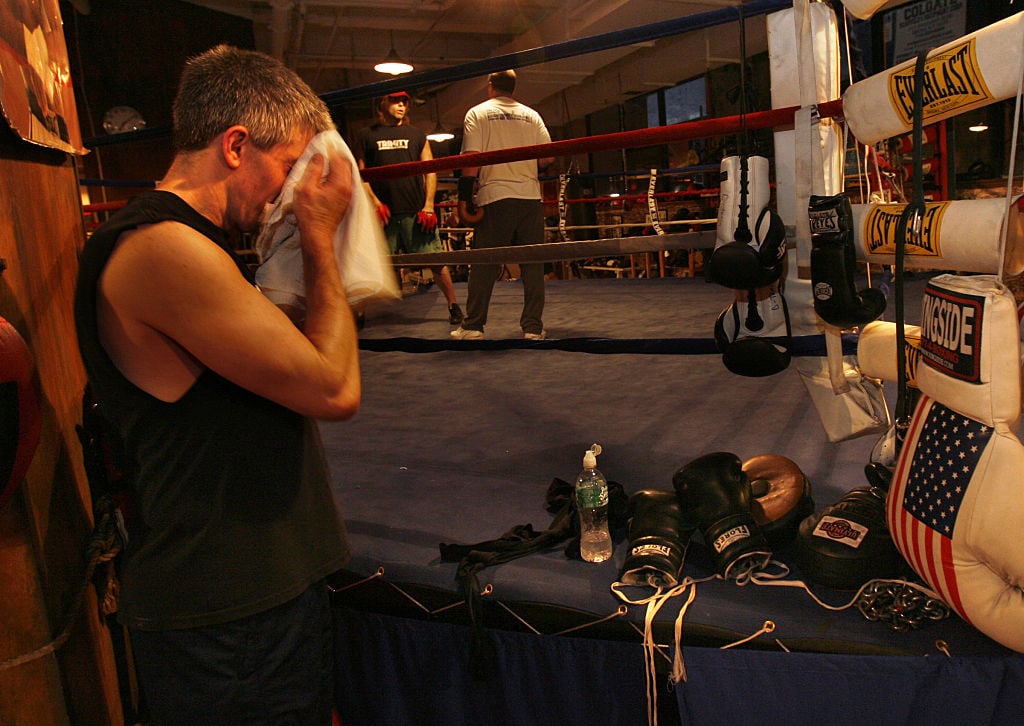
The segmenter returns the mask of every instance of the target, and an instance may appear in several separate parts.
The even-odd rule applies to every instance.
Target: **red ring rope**
[[[738,115],[651,128],[558,141],[545,144],[451,156],[425,161],[409,162],[365,169],[360,173],[364,181],[378,181],[449,170],[551,156],[561,156],[579,153],[650,146],[688,139],[721,136],[741,131],[741,120],[747,129],[769,128],[792,123],[794,113],[801,107],[794,106],[747,114],[744,119]],[[819,118],[838,118],[842,116],[842,99],[838,99],[817,105]],[[123,206],[125,201],[85,205],[85,212],[107,211],[116,208],[105,204]],[[685,192],[671,192],[677,196]],[[580,201],[598,201],[593,198]]]
[[[768,128],[792,123],[794,114],[800,106],[784,108],[733,116],[670,125],[559,141],[544,144],[445,157],[426,161],[409,162],[365,169],[361,174],[364,181],[370,182],[443,171],[530,159],[569,155],[578,153],[651,146],[688,139],[729,135],[744,128],[751,129]],[[842,116],[842,99],[817,104],[819,118],[834,118]]]

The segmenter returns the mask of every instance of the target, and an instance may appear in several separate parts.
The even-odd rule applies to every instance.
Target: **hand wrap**
[[[432,232],[437,228],[438,222],[436,214],[431,211],[422,210],[417,213],[416,221],[421,229],[426,232]]]

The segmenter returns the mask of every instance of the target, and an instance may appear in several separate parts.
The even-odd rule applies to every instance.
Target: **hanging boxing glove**
[[[1015,296],[997,275],[966,276],[947,274],[931,278],[922,297],[921,357],[916,374],[921,397],[911,419],[888,492],[887,515],[896,546],[919,576],[969,623],[1004,646],[1024,653],[1024,552],[1019,533],[1024,517],[1024,447],[1017,433],[1021,415],[1021,350]]]
[[[735,374],[750,377],[762,377],[776,374],[786,369],[791,361],[791,325],[786,300],[775,284],[761,291],[748,291],[745,295],[747,299],[745,303],[738,298],[718,316],[714,330],[716,345],[728,370]]]
[[[843,329],[862,326],[880,317],[886,309],[886,298],[880,290],[871,287],[860,291],[855,288],[856,258],[854,247],[853,215],[849,200],[844,193],[831,196],[811,196],[808,210],[811,233],[811,276],[815,312],[827,323]]]
[[[782,220],[768,205],[770,198],[769,164],[765,157],[757,156],[746,157],[732,156],[722,160],[720,178],[720,200],[716,238],[716,247],[705,267],[706,280],[734,289],[745,290],[767,286],[781,278],[785,254],[785,226]]]
[[[726,579],[736,579],[753,570],[763,568],[771,558],[771,552],[766,540],[751,512],[752,493],[749,480],[738,457],[729,452],[714,452],[697,458],[677,470],[673,476],[673,483],[683,511],[693,517],[713,560],[717,572]]]

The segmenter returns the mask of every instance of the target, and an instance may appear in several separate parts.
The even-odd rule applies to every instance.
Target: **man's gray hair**
[[[173,140],[176,151],[195,151],[203,148],[232,125],[245,125],[256,148],[266,149],[293,139],[297,131],[317,133],[335,128],[326,105],[296,73],[274,58],[258,52],[221,44],[188,60],[182,73],[173,107]]]

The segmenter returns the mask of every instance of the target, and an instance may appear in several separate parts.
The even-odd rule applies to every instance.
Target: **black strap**
[[[894,294],[895,298],[897,372],[898,390],[896,408],[896,431],[898,443],[902,443],[912,413],[906,371],[904,285],[904,269],[905,247],[908,235],[919,235],[922,221],[926,210],[924,197],[922,148],[923,144],[923,96],[924,74],[928,51],[918,54],[915,67],[913,98],[913,152],[912,156],[913,180],[913,196],[901,215],[895,234]]]
[[[482,609],[483,603],[478,575],[483,569],[510,561],[570,540],[567,556],[573,551],[573,544],[578,559],[578,523],[573,484],[555,477],[549,486],[546,495],[546,508],[555,514],[548,529],[538,532],[529,524],[515,525],[499,538],[469,545],[439,544],[442,562],[458,562],[456,580],[470,616],[472,635],[469,665],[471,674],[478,680],[488,680],[496,675],[496,651],[485,627]],[[621,484],[609,480],[609,525],[614,537],[626,528],[628,499]]]

